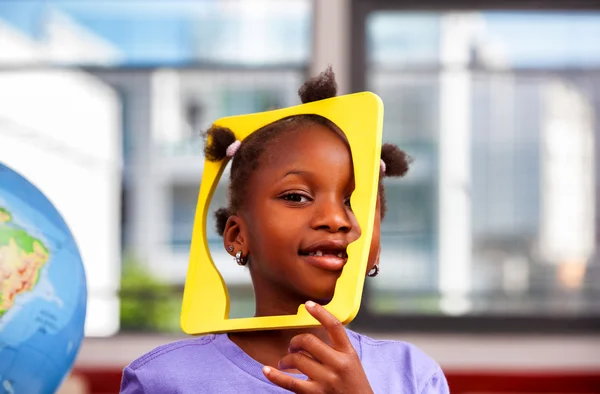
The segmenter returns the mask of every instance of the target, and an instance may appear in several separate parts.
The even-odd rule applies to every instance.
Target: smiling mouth
[[[348,257],[345,248],[344,250],[338,249],[315,249],[317,250],[301,251],[299,254],[308,264],[329,271],[339,271],[343,268],[347,261]]]

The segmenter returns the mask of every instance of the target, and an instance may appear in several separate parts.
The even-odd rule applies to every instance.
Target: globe
[[[84,334],[87,294],[85,272],[76,243],[64,220],[47,198],[25,178],[0,162],[0,393],[55,393],[72,367]]]

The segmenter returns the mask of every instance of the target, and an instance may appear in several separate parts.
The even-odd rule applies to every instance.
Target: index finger
[[[322,306],[311,301],[307,301],[305,304],[307,310],[314,318],[318,320],[327,331],[332,342],[333,347],[337,350],[342,351],[349,351],[354,349],[348,337],[345,329],[342,323],[333,315]]]

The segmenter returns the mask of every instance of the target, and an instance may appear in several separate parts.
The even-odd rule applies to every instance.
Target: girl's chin
[[[298,287],[296,289],[301,298],[304,302],[308,301],[312,301],[320,304],[321,305],[327,305],[333,298],[335,291],[336,281],[331,281],[328,280],[324,281],[319,281],[317,284],[315,280],[311,283],[304,283],[304,286]]]
[[[330,290],[321,292],[311,292],[309,293],[310,295],[307,301],[312,301],[317,303],[321,305],[327,305],[333,298],[334,293],[334,289]]]

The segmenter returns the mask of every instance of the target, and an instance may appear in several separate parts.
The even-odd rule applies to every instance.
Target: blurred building
[[[555,311],[553,297],[561,297],[564,277],[580,276],[578,289],[590,281],[589,265],[594,262],[595,244],[595,154],[588,149],[596,143],[597,96],[592,92],[597,80],[521,70],[515,63],[531,61],[508,34],[516,28],[525,31],[520,18],[479,12],[373,12],[365,20],[365,88],[380,94],[386,105],[384,140],[397,143],[417,160],[406,179],[387,181],[390,208],[382,231],[384,275],[369,285],[371,296],[366,299],[374,313],[420,313],[425,311],[444,314],[527,313],[533,308]],[[203,162],[201,132],[220,117],[298,104],[296,89],[321,60],[311,59],[310,54],[323,57],[323,42],[310,49],[311,7],[306,1],[296,1],[274,9],[270,2],[209,2],[200,7],[181,3],[171,8],[161,3],[154,9],[124,8],[132,12],[121,17],[114,7],[101,4],[48,7],[38,17],[38,29],[22,28],[25,32],[5,45],[11,57],[4,64],[31,63],[84,66],[84,70],[111,89],[120,105],[122,172],[122,214],[121,240],[123,253],[141,262],[153,275],[176,285],[182,284],[186,274],[190,241]],[[230,286],[250,288],[247,272],[231,262],[209,222],[209,240],[215,261]],[[336,20],[319,21],[318,13],[313,29],[328,37],[336,37]],[[226,178],[216,192],[211,211],[226,204]],[[348,63],[336,65],[342,87],[348,91]],[[565,168],[579,169],[577,183],[563,183]],[[567,140],[578,146],[568,158],[556,154]],[[558,224],[568,219],[586,236],[572,237],[576,232]],[[580,167],[563,167],[563,160],[574,160]],[[568,118],[557,109],[567,105],[572,109]],[[317,8],[322,12],[339,7],[338,3]],[[551,60],[560,55],[548,49],[544,56]],[[114,20],[128,21],[115,31]],[[581,193],[563,192],[567,186]],[[572,256],[558,251],[569,249]]]
[[[107,336],[118,331],[118,298],[136,304],[133,320],[153,315],[146,325],[130,326],[110,338],[87,338],[76,367],[94,392],[115,392],[123,365],[153,347],[173,339],[156,332],[178,333],[177,318],[203,164],[201,133],[217,118],[298,104],[296,91],[303,81],[333,63],[342,93],[368,89],[380,95],[385,103],[384,140],[398,144],[416,160],[406,178],[386,180],[388,212],[382,228],[382,275],[367,281],[362,306],[353,328],[375,335],[414,342],[437,359],[448,372],[453,392],[483,392],[482,387],[503,387],[503,392],[519,391],[513,387],[550,387],[555,391],[596,392],[598,364],[597,330],[600,313],[600,262],[597,257],[600,172],[597,153],[600,142],[600,48],[593,38],[600,35],[599,12],[553,11],[551,1],[526,11],[496,10],[509,5],[491,1],[490,8],[453,11],[439,2],[423,2],[428,11],[411,10],[409,3],[384,0],[254,0],[156,1],[151,8],[142,2],[70,1],[55,0],[22,2],[8,0],[0,4],[0,160],[27,176],[58,205],[80,243],[90,282],[89,336]],[[252,296],[247,271],[233,263],[209,223],[209,241],[215,261],[233,292],[232,317],[253,313]],[[117,295],[121,261],[140,261],[152,290]],[[214,195],[211,211],[226,204],[226,176]],[[171,303],[161,304],[164,291],[168,292]]]

